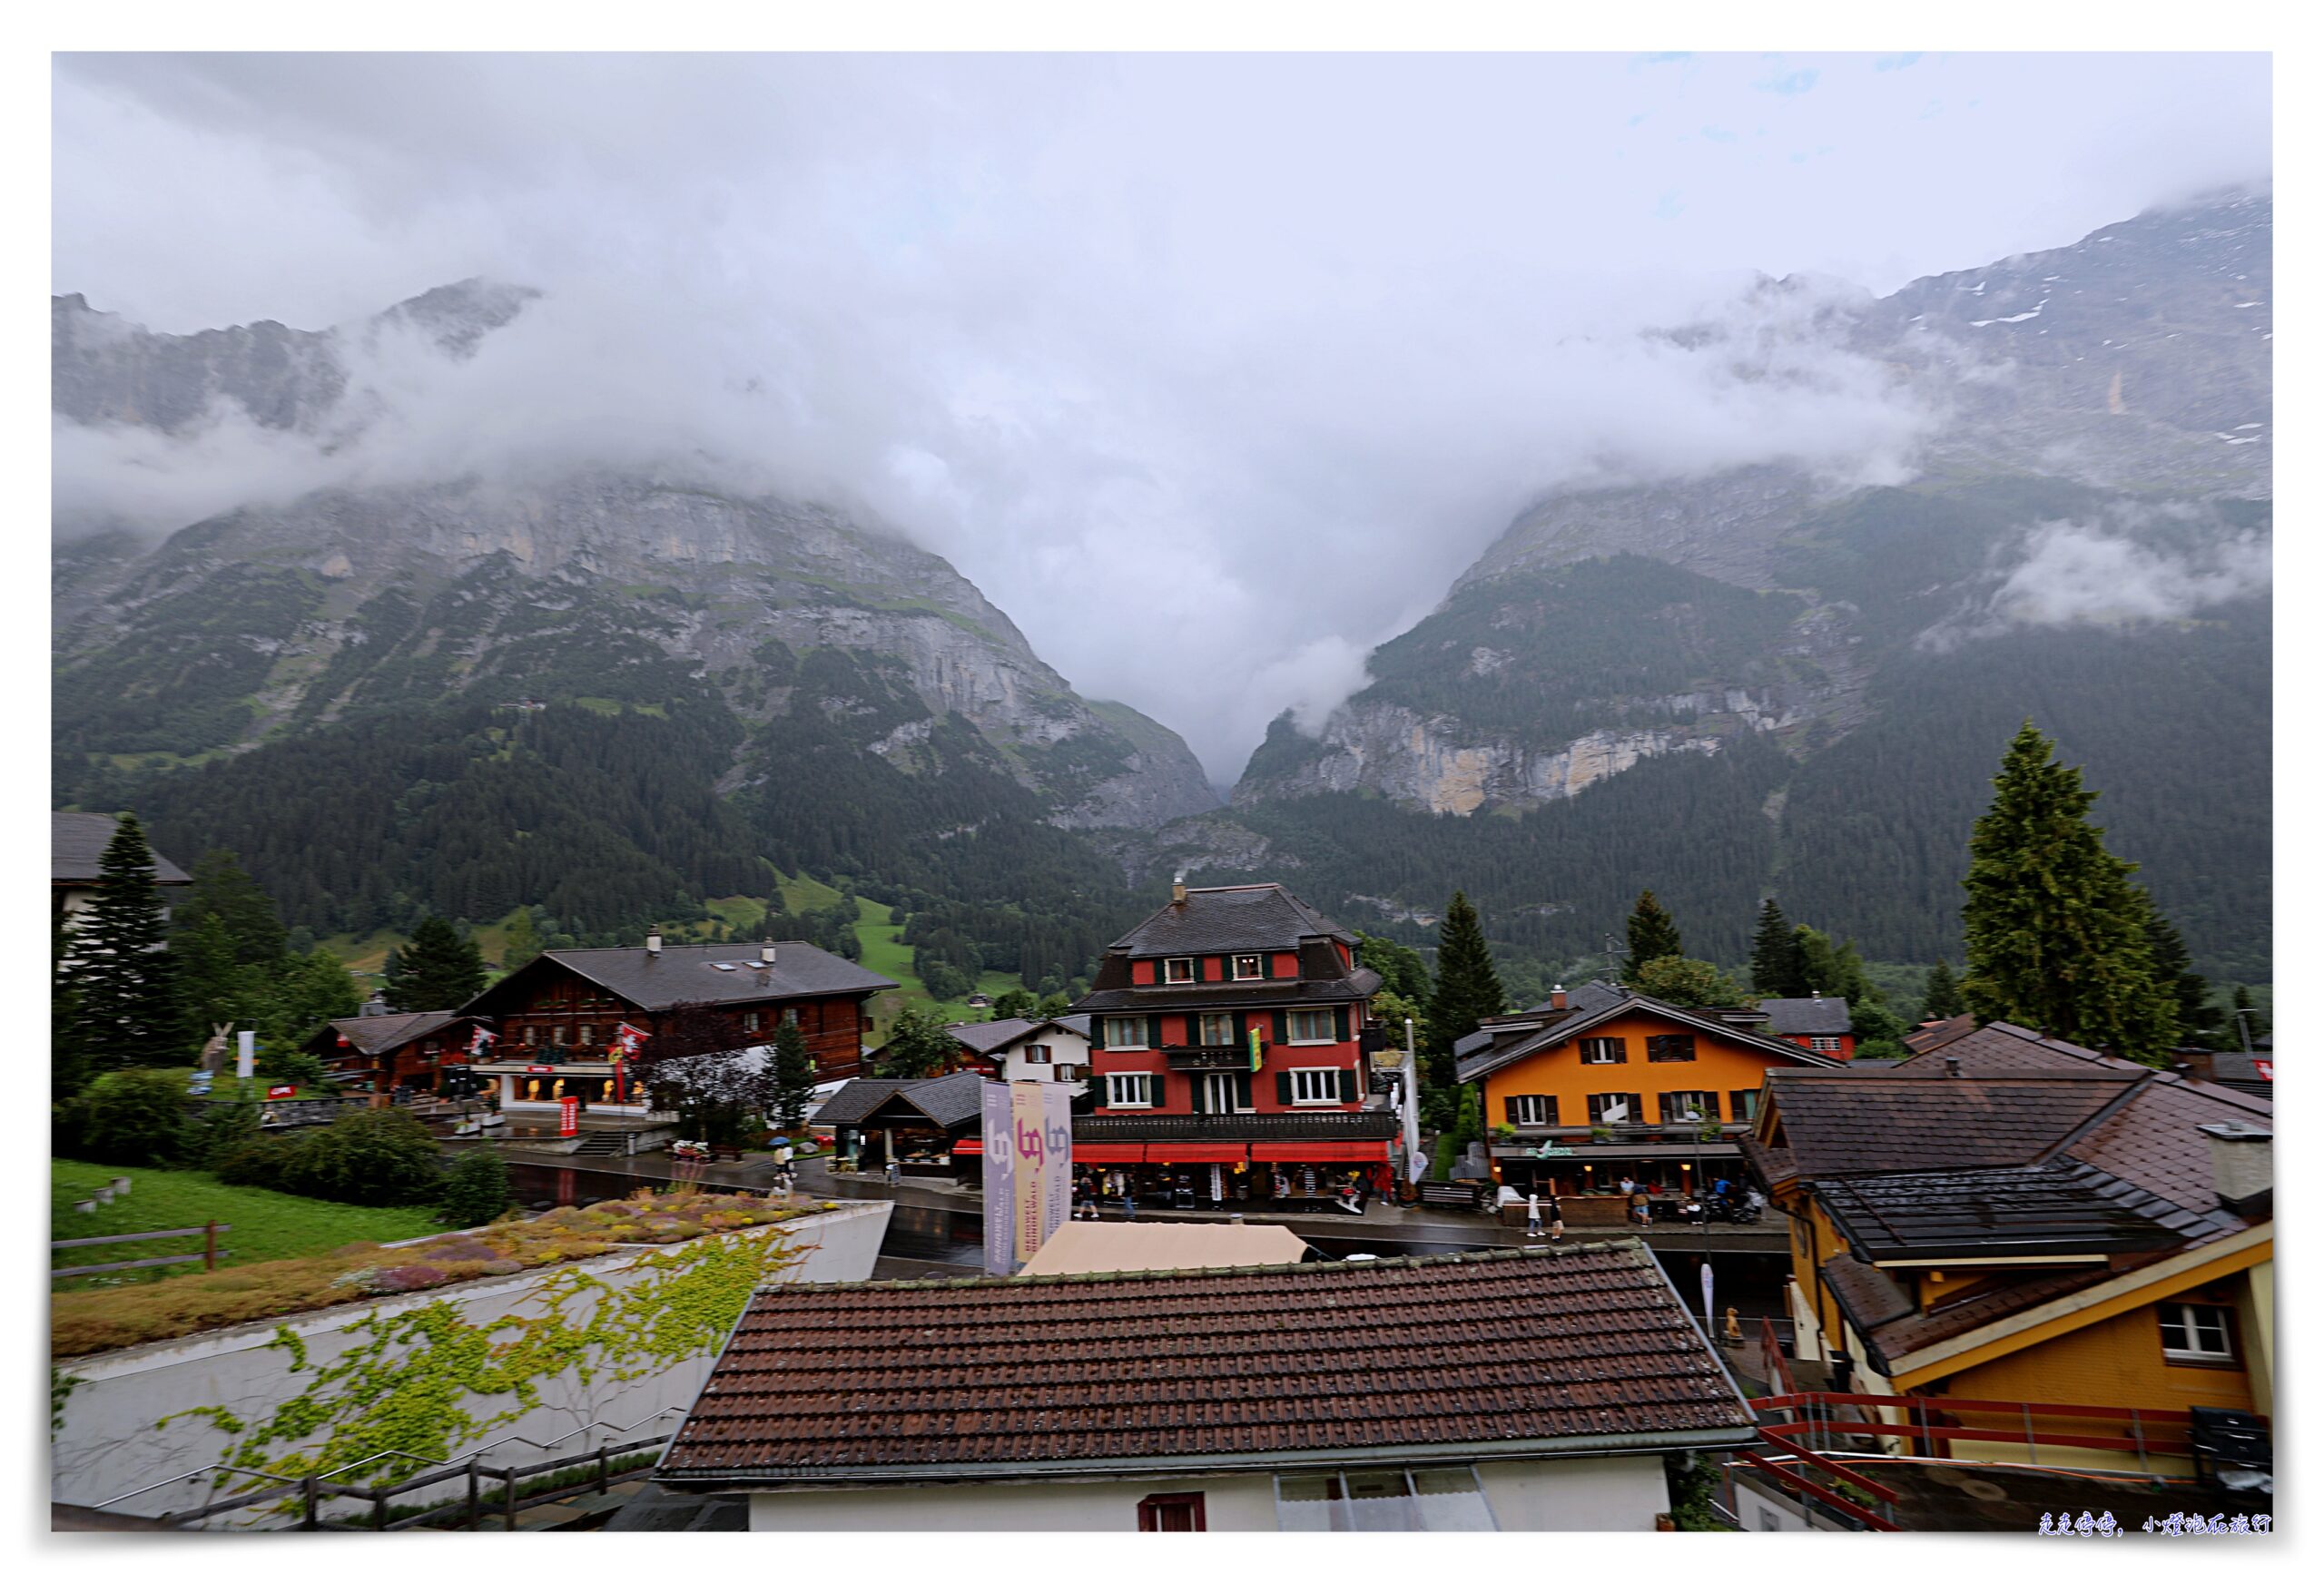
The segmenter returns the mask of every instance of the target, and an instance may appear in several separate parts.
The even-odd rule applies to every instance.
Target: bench
[[[1424,1205],[1442,1206],[1473,1211],[1480,1207],[1482,1190],[1479,1184],[1469,1182],[1444,1182],[1424,1181],[1418,1185],[1420,1203]]]
[[[714,1162],[724,1161],[740,1162],[744,1153],[739,1146],[714,1145],[711,1145],[711,1156]]]

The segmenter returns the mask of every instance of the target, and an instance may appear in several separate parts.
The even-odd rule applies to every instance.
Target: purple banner
[[[1007,1083],[985,1082],[980,1092],[983,1147],[984,1272],[989,1275],[1008,1276],[1015,1273],[1017,1174],[1016,1165],[1017,1149],[1011,1093]]]

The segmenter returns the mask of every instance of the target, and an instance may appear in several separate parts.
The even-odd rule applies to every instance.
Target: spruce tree
[[[78,989],[69,968],[72,937],[60,914],[52,924],[51,1088],[52,1102],[65,1100],[79,1093],[89,1078],[89,1061],[81,1018]]]
[[[472,940],[463,938],[448,920],[431,915],[420,920],[405,949],[392,960],[387,983],[387,997],[396,1010],[402,1012],[456,1009],[485,988],[485,974],[479,951]]]
[[[172,909],[172,933],[181,939],[215,917],[231,943],[235,962],[246,966],[271,967],[288,954],[288,934],[272,900],[241,866],[235,852],[213,849],[202,855],[191,870],[192,884],[185,897]]]
[[[1633,981],[1647,963],[1667,957],[1677,957],[1684,955],[1680,936],[1675,921],[1649,889],[1641,891],[1627,924],[1629,954],[1623,968],[1625,982]]]
[[[537,957],[541,950],[539,935],[529,909],[519,909],[511,921],[505,934],[501,968],[503,975],[514,972]]]
[[[1441,924],[1434,985],[1427,1018],[1433,1043],[1426,1077],[1431,1086],[1448,1085],[1453,1080],[1452,1045],[1476,1029],[1483,1019],[1506,1010],[1506,998],[1476,910],[1463,892],[1456,890]]]
[[[815,1066],[804,1035],[795,1021],[786,1018],[779,1023],[773,1040],[773,1124],[778,1131],[792,1135],[804,1128],[808,1106],[812,1104],[816,1078]]]
[[[1959,1016],[1968,1009],[1950,967],[1941,959],[1931,967],[1926,978],[1921,1013],[1923,1021],[1940,1021]]]
[[[1750,964],[1751,989],[1758,995],[1784,998],[1798,998],[1807,994],[1798,940],[1774,898],[1764,900],[1755,936]]]
[[[2123,1057],[2159,1065],[2171,1043],[2177,1021],[2173,988],[2159,979],[2146,930],[2150,908],[2130,878],[2137,866],[2112,855],[2086,814],[2098,794],[2083,787],[2080,770],[2053,761],[2053,745],[2027,720],[2004,755],[1993,801],[1973,828],[1963,922],[1968,965],[1961,988],[1973,1010],[1986,1020],[2004,1019]]]
[[[2180,932],[2153,904],[2150,894],[2140,891],[2146,906],[2145,934],[2159,982],[2171,993],[2176,1026],[2174,1043],[2210,1042],[2220,1034],[2216,1011],[2211,1005],[2208,981],[2193,972],[2190,954]]]
[[[93,1069],[168,1065],[175,1059],[181,1039],[172,961],[164,948],[163,903],[154,880],[153,855],[135,817],[124,813],[100,859],[96,893],[70,941],[82,1047]]]

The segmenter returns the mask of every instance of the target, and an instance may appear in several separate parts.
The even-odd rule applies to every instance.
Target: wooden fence
[[[206,1272],[214,1269],[220,1254],[218,1236],[232,1228],[213,1221],[196,1227],[74,1239],[52,1240],[49,1245],[53,1254],[56,1250],[198,1236],[205,1239],[202,1252],[94,1264],[52,1264],[51,1280],[104,1273],[200,1262]]]

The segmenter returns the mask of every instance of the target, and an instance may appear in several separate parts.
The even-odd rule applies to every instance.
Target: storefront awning
[[[1247,1162],[1249,1146],[1242,1143],[1188,1141],[1165,1144],[1148,1144],[1144,1145],[1146,1162],[1157,1165],[1206,1164],[1242,1165]]]
[[[984,1153],[981,1136],[969,1136],[956,1140],[951,1144],[950,1152],[955,1155],[980,1155]]]
[[[1077,1139],[1073,1145],[1072,1158],[1076,1164],[1093,1165],[1128,1165],[1143,1163],[1147,1145],[1132,1143],[1089,1143]]]
[[[1254,1145],[1254,1155],[1262,1163],[1314,1163],[1334,1164],[1384,1163],[1389,1160],[1389,1146],[1386,1141],[1356,1139],[1341,1141],[1293,1141]]]

